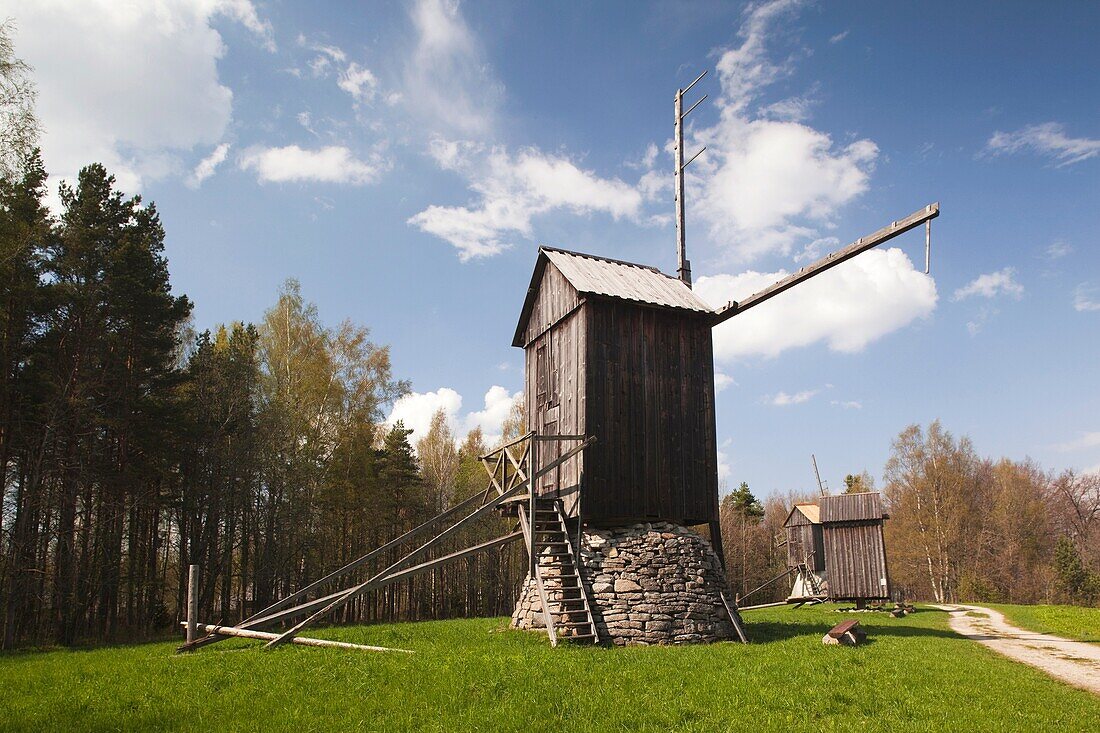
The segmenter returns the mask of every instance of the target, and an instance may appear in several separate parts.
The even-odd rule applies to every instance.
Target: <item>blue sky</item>
[[[303,3],[233,0],[122,3],[0,0],[0,14],[16,20],[16,50],[36,68],[47,165],[57,181],[91,161],[105,162],[126,189],[156,201],[165,222],[174,287],[194,299],[196,327],[261,318],[284,278],[295,277],[329,324],[348,318],[368,326],[416,392],[394,412],[416,426],[444,406],[459,431],[481,424],[491,434],[521,385],[522,352],[508,346],[539,243],[675,269],[670,156],[673,93],[706,68],[711,73],[692,91],[711,95],[690,118],[688,147],[708,146],[688,178],[688,247],[699,292],[718,303],[747,293],[934,200],[943,208],[933,226],[932,273],[923,275],[923,236],[913,232],[733,320],[715,332],[718,374],[717,417],[723,476],[763,494],[812,487],[811,451],[834,488],[848,471],[880,474],[893,437],[907,425],[939,418],[955,433],[969,435],[983,455],[1035,458],[1048,468],[1100,469],[1100,247],[1100,94],[1099,5],[1084,4],[970,3],[880,4],[665,2],[580,4],[444,2]]]

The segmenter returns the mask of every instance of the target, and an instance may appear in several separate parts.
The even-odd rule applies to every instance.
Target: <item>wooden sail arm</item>
[[[939,203],[935,202],[905,217],[824,257],[741,301],[732,301],[715,312],[711,324],[715,326],[799,284],[863,252],[898,236],[938,216],[939,212]]]

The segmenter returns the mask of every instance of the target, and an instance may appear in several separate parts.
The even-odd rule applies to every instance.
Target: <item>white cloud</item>
[[[787,406],[805,403],[818,394],[820,390],[815,389],[811,390],[805,390],[792,394],[782,391],[771,397],[767,397],[765,401],[772,406]]]
[[[453,0],[417,0],[410,9],[410,17],[417,36],[411,55],[406,61],[402,88],[410,110],[417,114],[436,132],[483,136],[493,127],[495,114],[503,88],[494,78],[478,42],[459,12],[458,3]]]
[[[480,201],[470,206],[431,206],[410,218],[408,223],[447,241],[457,249],[461,260],[497,254],[511,245],[506,239],[511,235],[532,236],[532,218],[558,209],[581,215],[597,212],[610,214],[615,219],[625,218],[638,219],[643,197],[634,187],[616,178],[603,178],[581,168],[567,157],[545,153],[533,148],[524,148],[513,154],[501,145],[488,149],[469,141],[437,140],[432,141],[430,152],[441,168],[458,172],[467,178],[470,188],[480,196]]]
[[[317,53],[307,64],[314,78],[329,78],[335,71],[337,79],[337,86],[352,97],[356,104],[372,102],[378,93],[379,80],[373,71],[353,61],[349,62],[348,57],[344,50],[334,45],[319,43],[310,44],[304,36],[300,35],[297,43]]]
[[[273,54],[277,49],[274,39],[272,26],[269,22],[260,18],[255,7],[250,0],[213,0],[213,2],[198,3],[196,4],[212,6],[219,12],[237,21],[263,41],[264,48]]]
[[[814,97],[807,95],[803,95],[780,100],[763,106],[759,110],[759,114],[766,118],[785,121],[802,122],[806,121],[811,115],[812,108],[818,103]]]
[[[307,182],[365,184],[374,182],[381,173],[382,167],[380,163],[370,163],[357,159],[348,148],[340,146],[329,146],[313,150],[302,149],[296,145],[269,148],[255,147],[244,151],[239,162],[240,169],[255,171],[260,183]]]
[[[1044,251],[1044,255],[1046,259],[1051,260],[1059,259],[1070,254],[1074,251],[1072,246],[1068,243],[1062,240],[1054,240]]]
[[[39,92],[38,113],[46,133],[42,137],[43,156],[54,179],[74,179],[80,167],[101,161],[129,194],[138,192],[145,182],[187,170],[180,157],[197,147],[219,144],[231,119],[233,93],[219,79],[217,64],[226,51],[221,35],[212,26],[220,16],[243,24],[269,48],[274,48],[270,25],[261,20],[248,0],[180,0],[170,3],[121,3],[110,0],[89,0],[78,7],[60,0],[16,4],[3,12],[17,19],[17,53],[34,67]]]
[[[985,149],[987,153],[994,155],[1016,153],[1026,149],[1054,159],[1059,167],[1071,165],[1100,155],[1100,139],[1084,138],[1072,138],[1066,135],[1064,126],[1060,123],[1049,122],[1028,126],[1014,132],[1006,132],[996,131],[988,141]]]
[[[850,31],[849,30],[845,30],[830,37],[829,41],[832,45],[838,43],[842,41],[849,35]]]
[[[973,319],[969,320],[966,324],[967,330],[971,337],[975,336],[980,332],[987,322],[999,313],[998,309],[988,305],[983,305]]]
[[[464,418],[464,427],[467,432],[475,428],[481,428],[487,445],[494,445],[500,441],[503,423],[508,417],[516,401],[522,398],[522,392],[511,393],[506,389],[500,386],[494,385],[486,392],[483,402],[484,406],[482,410],[471,412]]]
[[[457,426],[457,417],[463,401],[461,395],[451,388],[443,387],[435,391],[423,393],[414,392],[403,396],[395,402],[385,422],[386,426],[392,426],[401,421],[404,427],[413,431],[409,440],[412,445],[425,436],[430,428],[431,421],[437,411],[442,409],[447,416],[448,421],[453,431]]]
[[[1100,431],[1083,433],[1079,438],[1054,446],[1056,451],[1063,452],[1073,452],[1096,447],[1100,447]]]
[[[844,409],[862,409],[862,403],[857,400],[842,401],[832,400],[831,405],[840,407]]]
[[[338,86],[349,94],[358,102],[368,102],[374,99],[378,83],[377,79],[370,69],[361,66],[353,62],[340,74]]]
[[[814,240],[805,246],[801,252],[795,255],[793,259],[796,263],[805,261],[811,262],[821,258],[826,252],[837,249],[840,244],[839,239],[835,237],[827,237]]]
[[[720,488],[728,489],[728,483],[731,472],[731,459],[729,453],[729,449],[732,443],[732,439],[728,438],[721,443],[717,453],[717,471],[719,484]]]
[[[629,168],[649,171],[653,168],[660,151],[657,145],[651,142],[647,146],[645,151],[641,156],[624,161],[624,165]]]
[[[1024,294],[1024,288],[1015,278],[1015,268],[1007,267],[1001,270],[990,273],[982,274],[963,287],[956,290],[953,296],[953,301],[958,301],[968,298],[978,296],[986,298],[993,298],[999,295],[1006,295],[1019,299]]]
[[[716,370],[714,379],[715,385],[715,394],[720,393],[730,386],[736,386],[737,383],[731,376]]]
[[[416,442],[427,434],[433,417],[438,410],[442,409],[446,416],[448,425],[454,434],[457,442],[461,442],[470,430],[481,428],[486,444],[493,445],[500,440],[504,421],[508,417],[515,402],[522,398],[522,392],[511,393],[501,386],[493,385],[484,396],[482,409],[462,414],[463,397],[456,390],[446,387],[424,393],[413,392],[397,399],[385,423],[389,427],[401,420],[406,428],[411,430],[410,443],[415,446]]]
[[[723,361],[758,355],[773,357],[788,349],[823,341],[835,352],[858,352],[871,342],[930,314],[935,308],[937,294],[934,279],[914,268],[906,254],[897,248],[866,252],[716,327],[714,331],[714,358]],[[758,291],[787,275],[783,270],[773,273],[745,272],[738,275],[725,274],[698,278],[694,291],[715,308]]]
[[[787,255],[796,240],[815,236],[817,226],[833,226],[839,208],[864,192],[879,152],[874,142],[861,138],[840,147],[828,134],[797,121],[808,116],[811,98],[797,97],[753,108],[767,87],[792,73],[792,55],[778,63],[767,50],[778,19],[803,5],[797,0],[777,0],[749,7],[739,33],[741,45],[722,51],[716,66],[722,90],[717,104],[721,119],[713,126],[692,130],[692,150],[706,144],[707,152],[689,172],[689,183],[700,195],[692,198],[694,211],[707,223],[711,238],[727,257],[744,262],[775,251]]]
[[[1086,283],[1082,283],[1075,288],[1074,293],[1074,309],[1079,312],[1100,311],[1100,298],[1097,297],[1097,288]]]
[[[205,180],[213,175],[219,165],[224,162],[228,154],[231,145],[227,143],[222,143],[215,148],[210,155],[200,161],[185,183],[191,188],[197,189]]]

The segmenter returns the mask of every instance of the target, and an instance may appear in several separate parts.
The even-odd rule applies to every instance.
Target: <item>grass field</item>
[[[26,652],[0,656],[0,684],[4,697],[0,726],[7,730],[370,730],[482,731],[851,730],[1100,730],[1100,700],[1001,657],[946,630],[946,613],[928,609],[898,620],[879,613],[858,615],[871,640],[861,648],[824,647],[819,637],[843,615],[829,608],[776,608],[745,613],[754,644],[634,648],[550,647],[542,636],[506,630],[504,618],[328,629],[314,635],[416,650],[415,656],[288,647],[262,653],[255,644],[232,640],[186,655],[174,655],[171,643],[72,651]]]
[[[1100,644],[1100,608],[1091,608],[1057,605],[1020,605],[998,604],[979,604],[998,610],[1003,613],[1009,622],[1027,630],[1058,635],[1062,637]]]

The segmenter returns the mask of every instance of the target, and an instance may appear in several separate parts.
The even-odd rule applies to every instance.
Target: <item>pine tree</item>
[[[30,364],[38,347],[47,304],[41,278],[52,239],[52,230],[44,203],[46,176],[39,153],[35,151],[23,167],[25,172],[20,181],[0,180],[0,518],[12,516],[7,542],[0,545],[0,623],[0,648],[12,648],[21,628],[29,625],[27,609],[35,577],[36,551],[39,540],[38,518],[44,508],[45,495],[27,480],[29,435],[34,431],[35,394],[38,390]],[[9,486],[15,486],[12,495],[8,496]]]
[[[1055,547],[1053,563],[1056,591],[1066,600],[1073,603],[1079,603],[1091,600],[1087,597],[1092,589],[1092,585],[1089,572],[1082,562],[1073,541],[1068,537],[1063,535],[1058,538]]]
[[[391,499],[391,508],[394,518],[399,521],[411,519],[424,514],[425,499],[424,492],[424,483],[420,474],[420,467],[408,437],[413,431],[405,428],[403,422],[399,421],[384,436],[381,450],[379,475],[380,487]]]

